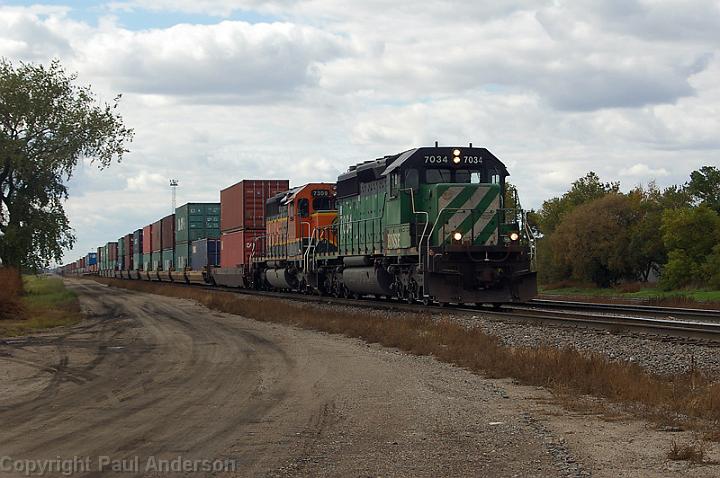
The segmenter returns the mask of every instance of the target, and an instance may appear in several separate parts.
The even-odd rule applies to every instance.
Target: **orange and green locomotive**
[[[502,303],[528,300],[537,294],[536,274],[533,270],[529,232],[525,227],[522,211],[504,207],[507,172],[504,164],[485,148],[439,146],[414,149],[355,165],[339,177],[336,185],[309,184],[268,200],[265,244],[262,253],[254,259],[252,284],[256,287],[353,297],[369,296],[397,298],[412,301],[451,303]]]

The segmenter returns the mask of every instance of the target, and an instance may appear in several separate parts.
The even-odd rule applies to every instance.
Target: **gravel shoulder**
[[[719,476],[718,465],[693,466],[664,459],[672,440],[683,442],[693,438],[686,433],[658,432],[643,422],[619,416],[611,422],[592,415],[571,413],[560,407],[544,389],[518,386],[507,380],[489,380],[456,367],[355,340],[261,322],[212,311],[189,301],[108,288],[92,281],[72,280],[67,285],[78,292],[88,319],[75,327],[0,342],[0,454],[18,460],[81,456],[138,459],[142,466],[148,457],[233,460],[237,471],[225,473],[160,474],[156,476]],[[93,469],[74,476],[111,476]],[[117,476],[155,476],[142,470]],[[711,458],[720,457],[716,447],[709,450]],[[9,471],[1,476],[22,476]]]

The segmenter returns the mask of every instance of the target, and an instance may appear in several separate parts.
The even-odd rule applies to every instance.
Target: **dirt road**
[[[213,312],[191,302],[109,288],[91,281],[67,281],[79,294],[88,319],[76,327],[35,337],[0,340],[0,476],[20,476],[31,466],[56,466],[44,476],[61,476],[61,465],[71,468],[76,476],[110,476],[113,467],[125,467],[118,476],[582,476],[586,473],[562,440],[558,440],[494,383],[449,365],[352,340]],[[188,460],[186,472],[177,472],[178,458]]]

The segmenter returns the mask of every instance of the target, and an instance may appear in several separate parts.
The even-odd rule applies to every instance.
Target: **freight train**
[[[474,147],[428,147],[421,147],[354,165],[338,177],[337,183],[312,183],[293,188],[284,180],[245,180],[222,191],[220,204],[206,205],[193,203],[183,206],[174,214],[121,238],[126,260],[120,259],[116,242],[99,249],[99,275],[132,279],[209,284],[250,289],[283,291],[356,298],[365,297],[392,298],[413,302],[497,304],[527,301],[537,294],[536,273],[533,269],[533,239],[522,210],[506,207],[506,179],[509,174],[504,164],[487,149]],[[201,259],[189,259],[188,247],[200,248]],[[200,232],[193,237],[178,234],[187,227]],[[128,257],[134,239],[135,259]]]

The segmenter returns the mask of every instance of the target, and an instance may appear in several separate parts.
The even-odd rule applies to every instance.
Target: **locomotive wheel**
[[[429,306],[431,303],[431,298],[424,295],[421,301],[424,306]]]

